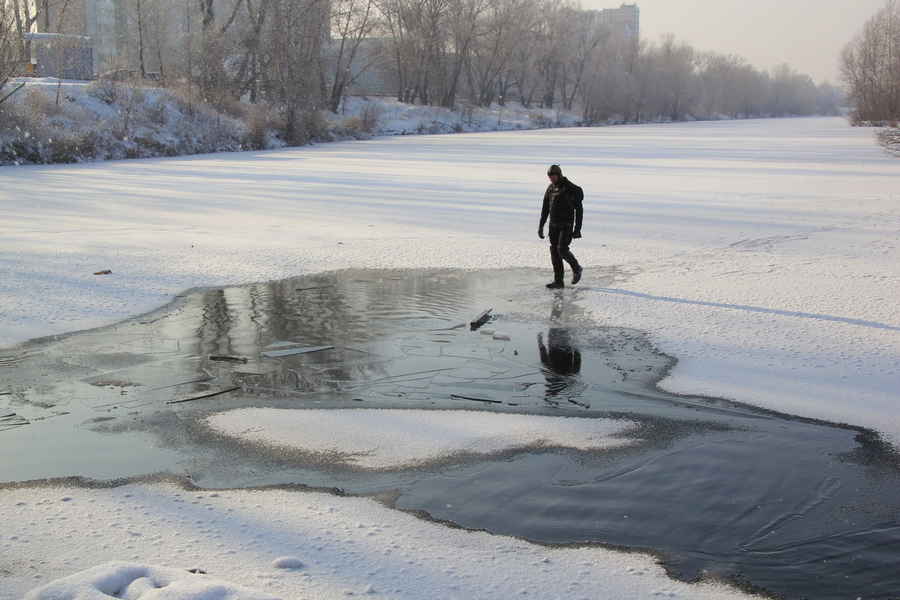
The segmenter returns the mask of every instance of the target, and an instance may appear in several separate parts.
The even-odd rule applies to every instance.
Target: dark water
[[[194,291],[162,310],[109,328],[30,343],[0,358],[0,482],[78,475],[102,480],[165,472],[187,477],[198,486],[221,488],[299,483],[373,495],[395,506],[463,526],[548,543],[599,543],[657,553],[673,576],[687,580],[716,576],[788,598],[900,598],[900,475],[893,450],[862,430],[799,419],[713,398],[673,396],[654,387],[674,361],[656,351],[641,332],[595,323],[583,310],[590,286],[553,293],[542,290],[542,275],[529,269],[503,272],[397,271],[349,271],[236,288]],[[201,419],[213,412],[247,406],[338,408],[380,407],[451,408],[533,414],[628,418],[639,423],[640,444],[601,453],[551,449],[448,462],[414,470],[367,472],[294,452],[276,451],[223,439],[205,428]],[[334,349],[278,358],[261,355],[290,343]],[[493,308],[493,319],[476,332],[467,323],[486,308]],[[591,273],[594,286],[612,284],[617,273]],[[242,360],[212,360],[211,355]]]

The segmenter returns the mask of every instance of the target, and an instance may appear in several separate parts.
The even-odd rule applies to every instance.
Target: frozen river
[[[0,443],[20,459],[4,464],[4,481],[75,475],[104,479],[164,472],[215,488],[299,483],[365,495],[468,527],[540,542],[594,542],[658,552],[671,575],[691,581],[701,575],[748,583],[787,595],[891,597],[896,585],[880,566],[896,554],[896,460],[892,444],[900,440],[900,317],[894,300],[900,293],[900,162],[880,150],[869,131],[851,129],[838,119],[799,119],[387,139],[282,151],[70,166],[0,169],[0,206],[5,211],[0,276],[0,414],[7,418]],[[609,426],[589,450],[553,441],[545,452],[515,442],[500,458],[480,459],[477,444],[425,477],[394,469],[388,475],[323,465],[309,447],[262,451],[274,410],[297,407],[272,389],[335,394],[335,381],[356,381],[350,394],[318,399],[320,409],[346,408],[345,403],[405,410],[474,408],[494,414],[548,416],[558,411]],[[546,249],[535,233],[546,168],[552,161],[586,190],[585,238],[573,247],[588,274],[566,297],[579,318],[553,316],[554,299],[541,285],[550,275]],[[179,298],[176,308],[103,330],[15,347],[17,341],[109,324],[160,307],[187,288],[280,279],[338,269],[358,269],[323,276],[333,296],[302,279]],[[209,361],[215,352],[258,358],[266,346],[285,342],[336,346],[339,356],[305,359],[277,373],[258,364]],[[489,305],[496,307],[508,340],[433,331]],[[541,346],[579,347],[579,377],[541,363]],[[212,434],[198,414],[247,408],[245,427]],[[360,361],[347,354],[392,339],[389,363]],[[394,381],[395,369],[428,373],[433,368],[445,378]],[[456,349],[448,359],[409,349],[421,345]],[[338,375],[322,377],[315,361],[337,361]],[[610,384],[620,372],[630,373],[635,389]],[[118,556],[97,550],[81,568]],[[509,364],[492,343],[520,352]],[[222,395],[170,406],[165,404],[212,392]],[[550,377],[531,381],[525,374],[533,366]],[[662,499],[699,510],[672,512]],[[72,571],[59,564],[46,572],[56,577]],[[643,528],[622,525],[639,514]]]

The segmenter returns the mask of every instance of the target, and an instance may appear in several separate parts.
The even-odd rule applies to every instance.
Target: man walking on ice
[[[583,190],[563,176],[559,165],[551,165],[547,172],[550,182],[544,196],[538,234],[544,240],[544,227],[549,215],[549,236],[551,260],[554,272],[554,281],[545,287],[552,289],[564,288],[564,261],[568,263],[572,271],[572,285],[577,284],[581,277],[583,270],[569,248],[572,238],[582,238],[581,232],[583,213]]]

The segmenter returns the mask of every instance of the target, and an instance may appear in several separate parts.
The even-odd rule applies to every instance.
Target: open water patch
[[[787,416],[716,398],[672,395],[656,388],[676,360],[657,352],[643,332],[598,323],[585,307],[582,288],[545,291],[541,272],[523,269],[503,271],[343,271],[246,286],[189,291],[159,311],[103,329],[28,343],[3,356],[0,392],[0,453],[14,458],[0,463],[0,482],[13,482],[71,476],[107,480],[167,472],[206,489],[300,484],[375,497],[395,507],[461,526],[552,544],[601,544],[656,553],[673,576],[690,581],[706,577],[721,578],[788,598],[896,598],[900,593],[896,559],[900,552],[900,478],[892,449],[867,430]],[[408,467],[364,469],[338,452],[309,451],[301,442],[270,445],[208,427],[210,417],[241,410],[363,409],[478,411],[483,414],[569,417],[631,422],[624,447],[584,450],[561,443],[486,452],[456,452]],[[615,270],[593,269],[590,285],[614,285],[621,277]],[[335,425],[335,449],[340,449],[342,431]]]

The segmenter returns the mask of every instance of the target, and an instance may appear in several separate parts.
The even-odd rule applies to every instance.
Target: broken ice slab
[[[302,343],[290,341],[274,341],[266,346],[265,346],[264,350],[270,350],[281,349],[291,347],[301,346]]]
[[[274,350],[262,352],[262,356],[268,358],[276,358],[309,353],[335,349],[334,346],[322,346],[302,347],[290,348],[279,350]]]
[[[446,332],[453,331],[459,329],[464,328],[466,324],[464,323],[459,323],[449,327],[444,328],[432,329],[428,331],[435,332]]]
[[[292,348],[308,347],[306,342],[286,340],[275,340],[270,343],[263,348],[264,351],[268,351],[285,349]]]
[[[476,330],[486,323],[490,319],[493,308],[489,308],[476,317],[472,322],[471,320],[470,326],[472,331]]]
[[[250,366],[236,368],[231,372],[235,375],[240,376],[266,376],[278,372],[277,369],[269,368],[258,365],[254,365]]]
[[[15,413],[10,413],[0,417],[0,431],[4,431],[31,424],[30,420],[22,416]]]
[[[233,356],[227,355],[210,355],[208,359],[212,361],[227,362],[234,362],[247,363],[248,359],[244,357]]]
[[[502,404],[501,401],[485,398],[466,396],[455,394],[451,394],[450,397],[451,399],[460,400],[464,400],[495,404]]]
[[[215,378],[211,376],[206,376],[206,377],[165,385],[152,388],[148,390],[150,392],[162,390],[180,386],[185,385],[199,383],[205,383]]]
[[[225,389],[212,390],[208,392],[184,398],[169,401],[165,404],[178,404],[202,399],[209,398],[230,392],[235,391],[240,389],[240,386],[233,386],[235,387],[223,388]]]
[[[436,386],[464,388],[472,389],[489,390],[496,392],[511,393],[524,391],[536,383],[521,382],[523,383],[492,383],[488,381],[445,381],[432,383]]]

